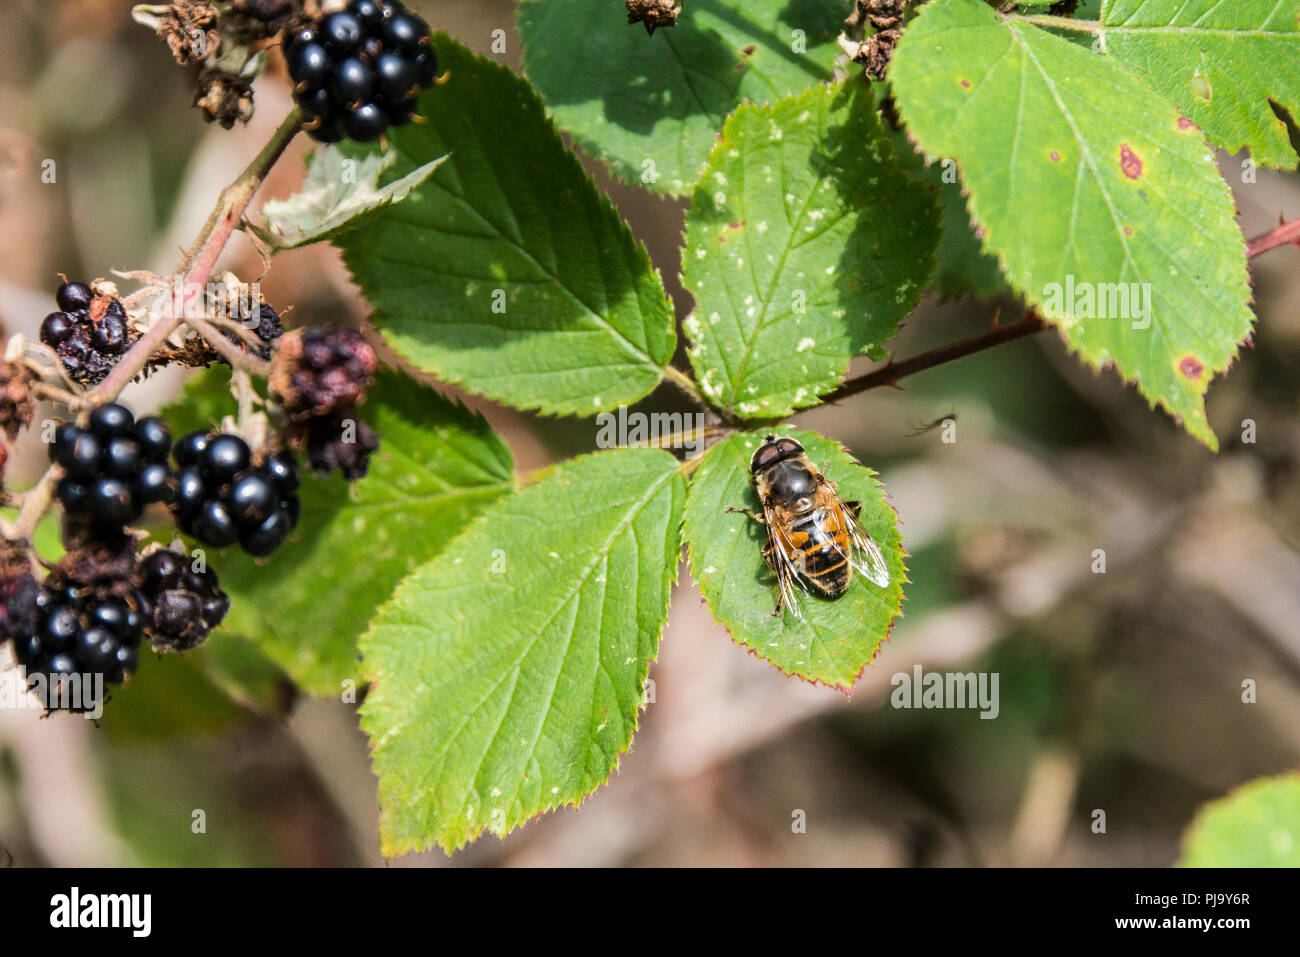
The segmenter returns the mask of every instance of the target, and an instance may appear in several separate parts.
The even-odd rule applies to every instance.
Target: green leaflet
[[[1300,0],[1106,0],[1102,12],[1102,48],[1149,83],[1203,129],[1213,143],[1234,153],[1247,146],[1258,164],[1293,169],[1298,161],[1284,124],[1268,105],[1271,98],[1296,115],[1300,108]]]
[[[305,689],[319,695],[340,695],[345,681],[361,677],[355,642],[377,609],[404,575],[434,555],[483,508],[512,489],[513,457],[483,418],[408,377],[390,373],[380,375],[359,415],[381,435],[381,448],[371,458],[369,475],[355,483],[305,474],[301,491],[302,517],[294,535],[263,564],[234,548],[208,556],[232,602],[223,630],[253,637],[258,647]],[[182,429],[213,423],[227,375],[208,372],[189,391],[190,401],[170,417]]]
[[[684,4],[676,27],[659,29],[650,37],[640,25],[629,27],[624,5],[608,0],[522,0],[517,21],[524,48],[524,69],[560,126],[622,178],[674,196],[689,193],[727,116],[744,102],[765,103],[828,80],[839,49],[834,41],[848,12],[843,0],[696,0]]]
[[[1185,835],[1179,867],[1300,867],[1300,775],[1295,773],[1250,781],[1223,798],[1205,805],[1199,812]]]
[[[931,189],[908,179],[876,114],[869,87],[857,78],[839,86],[819,86],[768,106],[745,105],[729,118],[696,192],[687,220],[683,284],[696,300],[696,309],[684,328],[692,342],[690,358],[705,396],[745,417],[774,418],[811,404],[840,383],[854,354],[879,351],[918,300],[934,268],[933,252],[939,243],[938,215]]]
[[[730,506],[762,511],[750,482],[749,461],[761,441],[761,433],[740,433],[712,447],[692,477],[683,525],[691,570],[713,614],[739,644],[787,674],[849,691],[886,639],[894,619],[900,614],[906,570],[897,519],[874,472],[858,464],[840,444],[812,432],[784,429],[780,431],[803,444],[809,457],[837,486],[842,499],[862,501],[861,524],[883,552],[891,574],[890,586],[882,589],[855,573],[846,592],[834,599],[798,593],[802,621],[786,611],[779,618],[771,614],[776,602],[776,580],[761,556],[766,530],[747,516],[725,511]]]
[[[979,0],[933,0],[909,27],[895,57],[890,76],[909,132],[931,156],[950,156],[958,162],[973,215],[985,231],[985,246],[997,254],[1012,285],[1061,329],[1069,344],[1096,368],[1114,364],[1148,399],[1176,416],[1188,431],[1214,449],[1218,445],[1205,416],[1204,395],[1213,376],[1226,369],[1253,326],[1245,256],[1232,198],[1198,130],[1118,65],[1021,20],[1005,19]]]
[[[391,206],[335,239],[390,345],[416,367],[508,404],[553,414],[592,414],[640,399],[656,386],[675,348],[674,314],[659,277],[644,249],[563,144],[529,85],[507,68],[473,54],[441,33],[434,40],[449,81],[424,91],[419,110],[429,121],[389,131],[390,145],[399,158],[388,176],[396,178],[449,153],[450,157],[400,204]]]
[[[656,656],[678,560],[678,528],[686,489],[675,458],[655,449],[619,449],[584,456],[551,469],[540,481],[496,503],[439,555],[403,581],[360,642],[372,688],[362,710],[362,726],[371,738],[382,806],[381,841],[386,856],[438,845],[450,852],[487,830],[502,835],[544,811],[580,801],[608,779],[636,729],[649,664]]]

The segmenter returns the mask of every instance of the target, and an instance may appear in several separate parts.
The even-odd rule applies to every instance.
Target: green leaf
[[[1102,7],[1102,49],[1138,74],[1203,129],[1213,143],[1235,153],[1247,146],[1258,164],[1293,169],[1298,161],[1283,121],[1271,110],[1270,99],[1300,116],[1300,0],[1110,0]]]
[[[891,131],[891,136],[901,163],[913,179],[937,189],[942,213],[943,234],[937,255],[938,263],[930,288],[938,292],[943,299],[950,299],[969,294],[981,299],[989,299],[1006,292],[1007,287],[996,258],[982,248],[957,176],[955,162],[925,164],[922,156],[915,151],[903,130]]]
[[[524,68],[558,123],[590,153],[607,163],[617,176],[675,196],[690,192],[726,117],[744,102],[765,103],[829,80],[838,50],[835,40],[847,11],[843,0],[698,0],[684,4],[676,26],[647,35],[640,26],[629,27],[622,4],[608,0],[525,0],[520,4],[518,26],[524,45]]]
[[[715,618],[728,629],[735,641],[783,672],[850,692],[862,669],[871,662],[887,637],[894,618],[900,614],[906,571],[897,518],[872,470],[861,466],[840,444],[814,433],[800,430],[783,430],[803,445],[809,457],[836,485],[842,500],[862,502],[860,524],[882,551],[892,579],[884,589],[854,572],[847,590],[834,600],[796,590],[802,619],[785,610],[779,617],[772,614],[777,595],[776,578],[760,555],[767,531],[746,515],[726,512],[728,506],[761,512],[761,505],[750,483],[749,462],[761,441],[761,433],[736,434],[710,449],[692,478],[683,524],[691,570]]]
[[[257,235],[274,250],[290,249],[333,238],[344,230],[363,225],[385,208],[401,202],[445,161],[445,156],[430,161],[383,187],[379,186],[380,176],[397,160],[392,152],[351,157],[340,148],[328,148],[310,155],[307,177],[300,191],[283,200],[268,200],[261,209],[266,228],[257,230]]]
[[[1300,774],[1288,774],[1249,782],[1223,798],[1205,805],[1197,815],[1183,840],[1183,854],[1178,866],[1190,867],[1300,867]]]
[[[608,199],[600,194],[554,130],[535,94],[521,78],[440,34],[434,39],[449,82],[424,91],[419,109],[429,122],[391,130],[388,138],[397,158],[394,175],[405,175],[437,157],[452,155],[399,206],[386,208],[370,221],[335,238],[391,346],[416,367],[516,407],[554,414],[594,414],[648,395],[659,381],[675,347],[674,314],[657,272]]]
[[[338,695],[344,681],[361,677],[355,642],[376,610],[406,573],[429,559],[487,505],[513,488],[510,451],[481,417],[404,375],[381,374],[359,414],[380,434],[381,448],[371,457],[369,475],[353,484],[338,477],[305,476],[300,495],[303,515],[291,539],[262,564],[233,548],[209,558],[232,602],[223,630],[250,637],[304,689],[319,695]],[[221,376],[204,376],[211,381],[199,392],[220,392]],[[210,407],[211,399],[195,398],[197,404]]]
[[[689,355],[705,396],[744,417],[773,418],[817,402],[817,396],[838,386],[855,354],[876,350],[897,331],[899,321],[915,306],[932,272],[939,238],[938,215],[931,190],[908,179],[876,114],[869,87],[857,78],[839,86],[822,85],[769,106],[743,105],[726,123],[688,213],[683,283],[696,299],[696,310],[685,326],[692,343]]]
[[[403,581],[361,642],[373,686],[362,710],[362,723],[372,742],[382,804],[381,842],[386,856],[439,845],[450,852],[487,830],[501,836],[543,811],[578,802],[607,780],[636,730],[649,663],[655,658],[678,562],[678,528],[685,490],[676,459],[659,449],[622,449],[591,454],[558,466],[534,485],[492,506],[439,556]]]
[[[909,132],[930,155],[956,159],[987,249],[996,252],[1012,285],[1060,327],[1069,345],[1095,368],[1114,364],[1152,403],[1164,407],[1210,448],[1218,448],[1205,416],[1204,395],[1213,376],[1227,368],[1253,325],[1244,244],[1230,193],[1197,129],[1117,64],[1020,20],[1005,19],[979,0],[936,0],[926,5],[903,37],[890,76]]]

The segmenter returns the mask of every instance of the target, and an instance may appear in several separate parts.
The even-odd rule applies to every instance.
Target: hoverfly
[[[793,439],[767,435],[750,462],[751,480],[762,504],[762,515],[729,506],[727,512],[742,512],[767,527],[767,539],[761,555],[777,577],[778,591],[774,617],[788,606],[796,618],[801,618],[794,589],[796,582],[805,593],[809,593],[807,582],[829,597],[837,597],[847,589],[854,568],[879,587],[887,586],[891,579],[883,554],[858,522],[861,502],[841,500],[834,484],[808,459],[803,446]]]

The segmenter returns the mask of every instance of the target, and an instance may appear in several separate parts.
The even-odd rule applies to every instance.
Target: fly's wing
[[[841,501],[842,514],[846,522],[851,545],[848,559],[852,567],[878,586],[884,588],[890,584],[891,576],[881,550],[861,526],[856,514],[857,509],[851,509]]]
[[[773,509],[765,506],[764,513],[770,538],[772,539],[772,563],[776,574],[784,605],[789,608],[796,619],[803,619],[794,585],[797,583],[802,591],[807,595],[808,589],[802,578],[799,567],[789,558],[789,551],[795,551]]]
[[[831,483],[825,482],[822,487],[821,494],[830,498],[830,505],[824,507],[835,508],[841,517],[849,540],[849,554],[844,556],[853,568],[879,587],[888,587],[891,577],[882,552],[862,527],[857,518],[861,506],[859,502],[845,503]],[[843,549],[836,543],[835,549],[843,554]]]

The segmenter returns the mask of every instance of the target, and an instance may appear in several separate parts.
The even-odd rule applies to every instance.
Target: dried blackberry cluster
[[[318,142],[333,143],[345,138],[363,142],[377,140],[389,127],[407,124],[416,112],[420,90],[434,83],[439,65],[430,41],[430,28],[423,19],[407,11],[398,0],[352,0],[345,10],[331,13],[298,32],[286,46],[286,59],[296,101],[307,118],[304,127]]]
[[[117,297],[96,292],[90,285],[78,282],[65,282],[55,295],[60,311],[49,314],[40,326],[40,340],[55,350],[68,376],[83,385],[93,385],[103,380],[135,339],[123,304]]]
[[[33,375],[20,361],[0,361],[0,428],[11,441],[15,439],[19,431],[30,423],[34,414],[36,403],[31,391]]]

